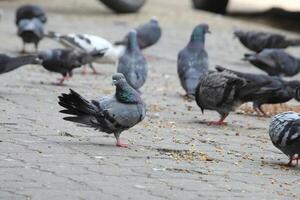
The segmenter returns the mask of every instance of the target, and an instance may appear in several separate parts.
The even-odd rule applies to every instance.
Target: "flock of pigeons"
[[[58,84],[62,84],[67,79],[71,77],[73,69],[88,65],[94,73],[98,73],[94,67],[92,62],[117,64],[117,72],[111,78],[116,88],[115,93],[97,100],[88,101],[79,94],[71,89],[69,94],[62,94],[59,98],[59,105],[65,109],[59,112],[72,115],[63,119],[81,124],[109,134],[113,133],[116,139],[116,145],[120,147],[127,147],[120,140],[120,134],[143,120],[146,114],[146,106],[141,97],[140,89],[144,84],[147,78],[147,62],[141,50],[155,44],[161,36],[161,28],[155,17],[126,34],[122,40],[112,43],[100,37],[94,35],[73,33],[65,34],[50,32],[44,33],[44,27],[47,21],[46,13],[37,5],[23,5],[16,11],[16,24],[18,28],[18,35],[22,38],[23,44],[22,53],[26,52],[25,44],[30,43],[35,45],[36,53],[32,55],[16,57],[10,57],[4,54],[0,54],[0,73],[6,73],[26,64],[39,64],[49,71],[63,74]],[[210,33],[209,26],[205,24],[199,24],[194,29],[187,45],[179,52],[177,62],[177,70],[180,82],[186,93],[187,98],[194,99],[202,112],[206,109],[217,111],[221,117],[219,121],[208,122],[209,124],[220,125],[225,124],[224,120],[230,112],[246,102],[253,102],[253,108],[258,114],[265,115],[261,107],[265,103],[272,104],[286,102],[294,98],[300,102],[300,81],[287,81],[279,76],[295,76],[300,70],[300,60],[286,53],[282,49],[287,47],[300,45],[300,40],[286,38],[282,35],[263,32],[257,32],[236,30],[234,34],[244,46],[256,53],[252,54],[245,54],[244,59],[268,74],[253,74],[234,71],[217,65],[215,71],[209,70],[208,55],[205,49],[205,34]],[[290,158],[288,165],[292,165],[292,161],[296,160],[298,165],[300,150],[300,114],[293,112],[284,112],[273,117],[269,129],[269,134],[273,144]],[[62,44],[66,48],[61,48],[38,51],[38,44],[45,36]]]

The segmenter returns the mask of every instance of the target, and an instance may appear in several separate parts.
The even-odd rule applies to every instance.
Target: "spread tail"
[[[73,115],[73,117],[64,117],[63,119],[65,120],[74,122],[86,125],[93,125],[93,121],[92,121],[97,112],[97,107],[95,106],[87,100],[85,99],[76,92],[71,89],[69,94],[63,94],[57,98],[59,98],[59,100],[58,104],[64,108],[66,109],[59,111],[62,113]]]

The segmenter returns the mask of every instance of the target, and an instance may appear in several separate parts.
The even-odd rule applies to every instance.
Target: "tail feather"
[[[82,97],[77,93],[71,89],[69,94],[62,94],[62,96],[59,96],[59,100],[58,104],[67,109],[61,111],[59,112],[63,113],[80,116],[87,115],[95,115],[97,111],[97,108],[91,103]]]
[[[251,60],[253,58],[254,54],[245,53],[243,58],[242,59],[242,60],[247,61]]]
[[[286,42],[288,46],[299,46],[300,44],[300,39],[288,39]]]

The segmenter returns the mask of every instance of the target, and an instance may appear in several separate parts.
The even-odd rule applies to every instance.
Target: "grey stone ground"
[[[57,96],[71,88],[90,98],[104,95],[113,92],[114,88],[110,84],[115,67],[108,65],[97,65],[98,70],[104,73],[98,76],[90,75],[82,76],[78,70],[64,88],[51,85],[60,75],[50,73],[38,66],[27,66],[18,70],[1,76],[0,97],[0,199],[129,199],[299,199],[300,191],[299,168],[286,168],[278,165],[287,161],[286,157],[273,147],[268,137],[267,130],[269,119],[233,114],[228,117],[229,126],[220,127],[208,126],[203,122],[219,117],[215,112],[207,112],[203,116],[194,102],[186,102],[178,95],[182,92],[176,74],[176,54],[187,42],[192,28],[199,22],[209,22],[213,34],[207,36],[207,49],[209,53],[211,66],[221,64],[245,71],[259,72],[240,60],[242,54],[247,51],[232,37],[233,27],[278,31],[263,26],[192,10],[189,4],[183,1],[170,1],[150,0],[140,14],[128,15],[114,15],[96,1],[54,0],[52,5],[44,5],[50,18],[46,29],[62,32],[80,32],[97,34],[111,40],[119,39],[132,27],[147,20],[150,16],[155,15],[159,18],[164,29],[163,36],[159,44],[145,51],[145,54],[153,56],[157,59],[150,62],[149,78],[143,89],[143,95],[149,110],[146,119],[134,128],[123,133],[122,138],[130,144],[129,148],[115,148],[113,137],[63,121],[57,103]],[[0,51],[15,54],[21,47],[21,41],[15,36],[14,11],[18,5],[26,1],[0,1],[0,8],[5,12],[0,25]],[[58,46],[53,42],[45,39],[41,44],[41,49]],[[299,56],[300,50],[295,48],[288,51]],[[29,1],[44,4],[51,1]],[[290,36],[296,36],[286,32]]]

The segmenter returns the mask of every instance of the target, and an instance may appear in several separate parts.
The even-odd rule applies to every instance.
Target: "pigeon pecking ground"
[[[227,120],[228,126],[207,126],[205,122],[218,118],[218,113],[208,110],[203,116],[195,102],[183,101],[179,94],[184,94],[177,77],[176,64],[177,54],[186,44],[195,25],[202,23],[209,23],[212,34],[206,39],[206,49],[208,53],[211,69],[217,64],[231,66],[234,70],[257,73],[262,72],[239,59],[246,50],[232,35],[235,26],[244,29],[272,31],[285,34],[291,38],[297,35],[254,24],[193,10],[189,1],[150,0],[139,14],[117,16],[113,14],[96,1],[69,0],[65,1],[53,0],[53,5],[45,5],[44,0],[27,0],[26,2],[37,3],[44,7],[48,18],[47,29],[62,32],[86,32],[104,37],[112,41],[122,38],[131,28],[148,20],[153,15],[157,16],[163,29],[163,35],[157,44],[142,52],[157,59],[149,61],[149,72],[147,81],[141,90],[148,110],[146,118],[139,124],[122,134],[122,138],[129,144],[129,148],[114,148],[113,137],[63,121],[57,101],[57,96],[71,88],[89,99],[113,94],[114,88],[111,84],[111,76],[117,69],[111,65],[94,65],[103,71],[103,75],[91,75],[81,76],[80,69],[74,70],[75,76],[63,87],[52,86],[51,82],[57,77],[39,66],[26,66],[1,76],[0,97],[0,199],[135,199],[142,196],[146,199],[295,199],[300,197],[299,184],[300,168],[287,168],[279,165],[286,162],[287,157],[273,146],[268,135],[269,118],[260,118],[232,113]],[[21,47],[14,23],[14,11],[23,0],[17,1],[1,1],[0,6],[5,12],[0,23],[1,28],[0,35],[1,52],[16,54]],[[41,40],[39,49],[59,47],[55,42],[48,40]],[[300,54],[300,49],[289,47],[288,52],[296,56]]]

